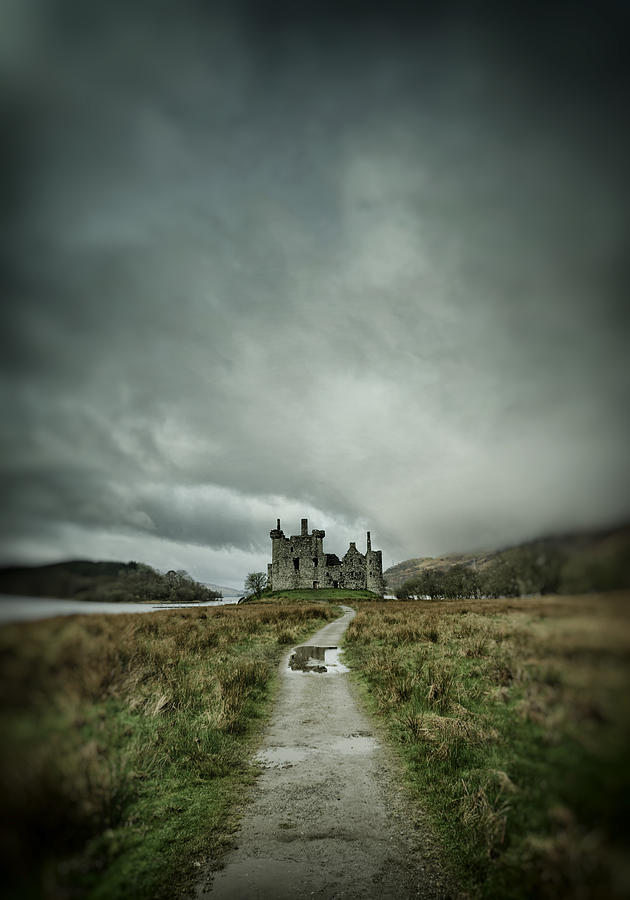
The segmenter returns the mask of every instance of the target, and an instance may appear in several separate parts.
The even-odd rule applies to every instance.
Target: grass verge
[[[373,711],[384,720],[405,761],[410,784],[433,821],[446,852],[459,866],[461,883],[474,898],[619,898],[630,896],[628,853],[630,784],[628,757],[630,730],[630,595],[621,594],[585,597],[539,598],[517,600],[383,603],[362,605],[347,632],[345,660],[360,673]]]
[[[251,742],[266,714],[281,652],[339,614],[328,605],[276,604],[218,607],[132,615],[76,616],[1,627],[0,632],[0,693],[3,739],[0,749],[0,786],[3,798],[0,828],[4,896],[18,898],[167,898],[191,886],[203,862],[218,855],[229,841],[239,794],[253,776],[248,761]]]
[[[355,590],[336,588],[322,588],[318,589],[290,589],[264,592],[261,598],[256,602],[275,602],[279,600],[298,602],[309,602],[309,603],[326,601],[334,603],[364,601],[368,600],[375,601],[381,601],[381,596],[367,590]]]

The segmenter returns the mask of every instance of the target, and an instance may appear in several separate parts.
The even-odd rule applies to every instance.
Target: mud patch
[[[355,733],[344,737],[339,737],[331,741],[329,747],[329,752],[340,756],[344,755],[357,756],[371,754],[377,751],[379,745],[377,740],[373,735]]]
[[[287,746],[271,746],[258,753],[255,758],[257,762],[266,768],[273,767],[288,768],[304,761],[315,753],[314,748],[309,747]]]

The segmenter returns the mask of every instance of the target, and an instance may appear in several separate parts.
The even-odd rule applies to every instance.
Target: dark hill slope
[[[0,593],[32,596],[87,600],[117,601],[190,602],[214,599],[221,596],[220,592],[214,591],[196,582],[183,572],[171,572],[163,575],[145,564],[133,562],[72,560],[55,564],[29,567],[12,567],[0,569]]]
[[[404,583],[417,578],[425,571],[446,572],[460,566],[478,571],[481,576],[500,566],[509,566],[517,570],[536,563],[540,566],[557,569],[557,588],[559,592],[582,592],[630,588],[630,524],[615,528],[547,537],[496,550],[479,550],[467,553],[456,553],[435,557],[422,557],[405,560],[391,567],[384,573],[388,589],[392,592],[399,590]]]

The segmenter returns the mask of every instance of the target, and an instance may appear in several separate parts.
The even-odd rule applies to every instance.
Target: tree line
[[[162,574],[150,566],[139,562],[95,562],[84,560],[74,560],[67,562],[35,567],[11,567],[0,570],[0,591],[11,594],[20,594],[28,596],[43,596],[93,601],[121,602],[144,601],[174,603],[185,603],[209,601],[222,598],[222,594],[197,582],[184,570],[172,570]]]
[[[196,581],[184,570],[171,570],[163,574],[143,563],[130,563],[111,581],[93,585],[90,589],[90,599],[99,600],[150,601],[158,603],[186,603],[205,602],[222,598],[221,592],[215,591]]]
[[[470,599],[485,597],[515,597],[539,594],[573,594],[630,588],[630,576],[627,553],[621,548],[595,554],[570,552],[560,546],[554,546],[541,542],[515,548],[501,552],[482,567],[458,564],[442,568],[427,568],[405,581],[395,592],[398,599],[426,598],[434,600],[459,598]]]

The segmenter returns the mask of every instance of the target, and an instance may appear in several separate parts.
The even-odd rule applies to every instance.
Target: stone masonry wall
[[[376,551],[368,550],[366,557],[366,585],[367,589],[382,596],[385,594],[385,583],[382,571],[382,551]]]
[[[365,556],[357,550],[355,542],[351,542],[349,549],[343,558],[341,566],[343,587],[350,589],[365,590],[367,585],[366,564]]]
[[[323,549],[324,530],[314,530],[309,535],[307,519],[302,519],[300,535],[286,537],[280,527],[280,520],[270,534],[272,542],[272,561],[268,568],[268,585],[274,590],[309,588],[313,589],[337,587],[351,589],[368,589],[382,595],[384,591],[384,583],[382,573],[382,551],[372,551],[368,531],[366,555],[359,552],[354,541],[341,561],[332,554],[326,554]]]

